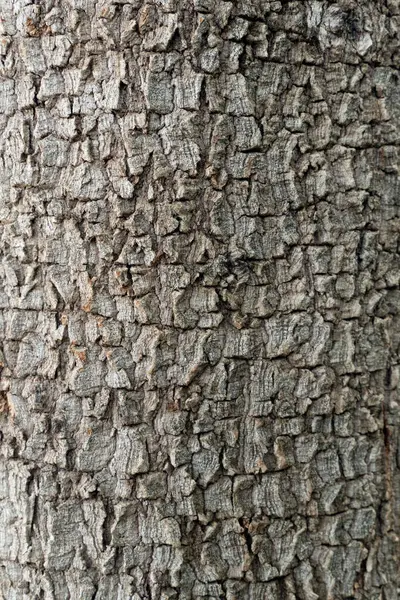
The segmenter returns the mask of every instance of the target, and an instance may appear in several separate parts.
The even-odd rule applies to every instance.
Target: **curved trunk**
[[[0,330],[3,343],[1,397],[0,584],[4,600],[156,600],[217,599],[286,600],[395,599],[399,565],[399,344],[400,338],[399,199],[400,88],[398,27],[400,12],[398,0],[283,1],[247,0],[114,0],[38,0],[34,4],[1,0],[0,80],[2,280]]]

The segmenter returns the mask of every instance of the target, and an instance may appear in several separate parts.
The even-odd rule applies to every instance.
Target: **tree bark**
[[[0,587],[3,600],[169,600],[210,599],[290,600],[395,599],[399,571],[400,456],[399,421],[400,265],[399,261],[400,11],[399,0],[278,1],[256,0],[35,0],[0,0],[1,253],[0,328],[3,349],[0,406]]]

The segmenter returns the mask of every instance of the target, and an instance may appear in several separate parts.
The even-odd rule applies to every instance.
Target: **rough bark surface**
[[[399,565],[399,374],[400,310],[399,215],[400,73],[398,0],[284,1],[248,0],[113,0],[0,0],[1,261],[0,328],[2,343],[0,503],[0,589],[4,600],[166,600],[213,599],[288,600],[395,599]]]

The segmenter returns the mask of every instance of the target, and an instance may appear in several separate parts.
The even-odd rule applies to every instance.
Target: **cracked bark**
[[[33,3],[0,0],[1,259],[0,319],[2,372],[0,404],[0,592],[5,600],[184,600],[193,598],[271,600],[395,599],[399,567],[399,344],[400,340],[399,195],[400,93],[399,0],[354,1],[178,0],[40,0]]]

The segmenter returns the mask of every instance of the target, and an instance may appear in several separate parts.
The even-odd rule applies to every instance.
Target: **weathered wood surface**
[[[400,9],[399,0],[326,1],[206,0],[37,0],[0,0],[0,187],[1,201],[0,330],[2,343],[0,521],[0,585],[3,600],[166,600],[213,599],[288,600],[395,599],[399,568],[399,373],[400,307],[399,279]]]

